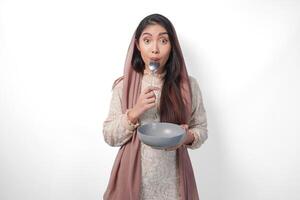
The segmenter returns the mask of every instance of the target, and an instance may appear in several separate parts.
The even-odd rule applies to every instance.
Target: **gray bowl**
[[[140,139],[143,143],[148,145],[154,148],[161,149],[172,147],[173,147],[179,144],[183,141],[186,136],[185,131],[185,129],[178,125],[173,123],[159,122],[155,123],[151,123],[145,124],[137,128],[137,132]]]

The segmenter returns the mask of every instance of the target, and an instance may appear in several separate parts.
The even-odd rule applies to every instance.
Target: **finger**
[[[147,87],[144,91],[144,94],[146,94],[154,90],[158,90],[161,88],[153,86],[151,86]]]
[[[152,97],[154,98],[150,98],[146,99],[146,103],[148,104],[151,103],[155,103],[156,99],[157,98]]]
[[[157,104],[155,103],[151,103],[146,105],[146,109],[149,109],[155,106]]]
[[[181,125],[181,129],[182,127],[186,132],[186,128],[185,127]]]
[[[188,130],[188,125],[187,124],[183,124],[180,126],[186,130]]]
[[[146,94],[150,92],[151,91],[153,90],[149,87],[148,87],[144,89],[143,93]]]
[[[145,93],[145,98],[157,97],[156,96],[155,94],[152,90],[150,93],[149,91],[146,95]]]
[[[154,86],[149,86],[150,89],[155,90],[160,90],[162,88]]]
[[[173,151],[177,149],[178,148],[170,148],[165,151]]]
[[[168,151],[172,151],[177,149],[180,145],[178,145],[174,147],[170,147],[164,150]]]

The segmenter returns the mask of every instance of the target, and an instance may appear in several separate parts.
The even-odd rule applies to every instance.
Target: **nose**
[[[154,49],[153,48],[152,53],[156,54],[159,53],[158,49]]]
[[[157,54],[158,52],[158,50],[152,50],[152,53]]]
[[[158,50],[157,44],[154,44],[152,51],[153,54],[158,54],[159,52],[159,48]]]

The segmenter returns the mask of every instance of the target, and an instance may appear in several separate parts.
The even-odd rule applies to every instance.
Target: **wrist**
[[[127,114],[128,119],[131,123],[136,124],[138,120],[138,119],[137,115],[136,115],[134,110],[132,109],[130,109]]]
[[[193,134],[189,131],[188,130],[185,142],[186,145],[191,145],[194,141],[195,138]]]

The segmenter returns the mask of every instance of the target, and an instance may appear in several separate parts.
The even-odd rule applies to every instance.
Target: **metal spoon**
[[[152,60],[149,62],[149,68],[151,71],[153,76],[154,72],[155,74],[160,65],[160,63],[156,61]]]
[[[157,71],[158,67],[159,69],[160,63],[159,62],[152,60],[149,62],[149,69],[151,70],[152,78],[151,86],[153,86],[153,78],[155,77],[153,77]]]
[[[151,86],[153,86],[153,81],[155,73],[156,74],[158,67],[159,69],[160,64],[159,62],[152,60],[149,62],[149,68],[151,71],[152,77]],[[154,91],[156,97],[157,97],[155,102],[157,102],[158,95],[157,91]]]

